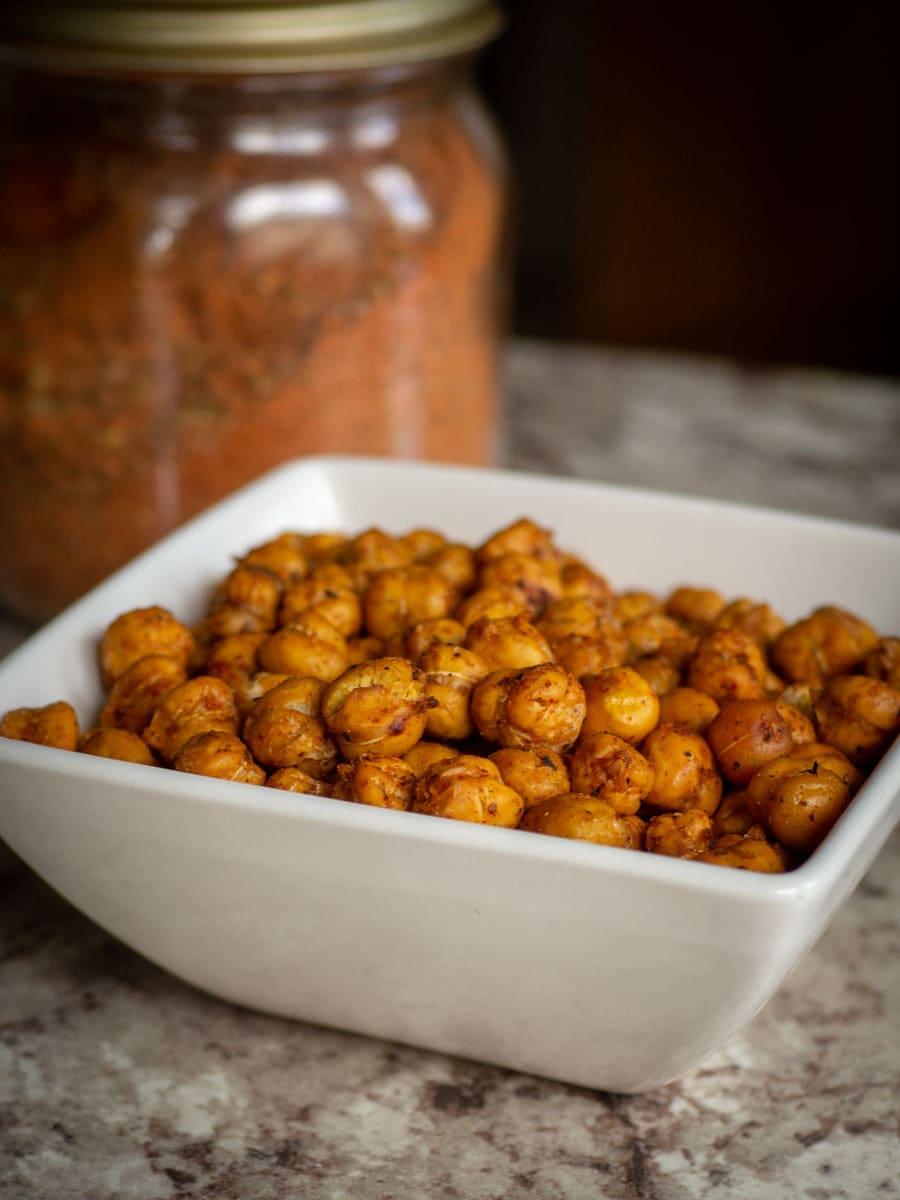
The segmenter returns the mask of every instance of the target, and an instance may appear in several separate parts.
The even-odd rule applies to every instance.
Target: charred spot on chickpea
[[[495,826],[765,873],[791,870],[820,846],[900,729],[900,637],[879,635],[866,621],[826,604],[791,624],[763,603],[681,583],[666,598],[639,591],[617,593],[605,574],[559,547],[550,531],[524,517],[471,546],[421,528],[398,536],[373,527],[355,534],[284,532],[241,555],[212,590],[204,617],[192,627],[158,604],[123,612],[100,634],[97,657],[104,701],[83,733],[74,708],[65,700],[11,710],[0,718],[0,736],[60,749],[348,802]]]

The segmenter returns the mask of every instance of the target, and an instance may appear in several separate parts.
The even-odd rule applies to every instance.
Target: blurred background
[[[799,363],[883,374],[900,374],[900,169],[900,72],[897,68],[897,10],[892,6],[729,5],[696,3],[507,0],[508,29],[480,60],[481,85],[506,133],[514,172],[515,248],[514,332],[524,335],[729,355],[759,363]]]

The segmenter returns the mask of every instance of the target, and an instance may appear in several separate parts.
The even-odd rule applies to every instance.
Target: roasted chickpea
[[[373,754],[402,756],[422,737],[433,703],[426,694],[422,674],[410,663],[401,657],[387,657],[352,666],[327,686],[322,699],[322,714],[329,732],[336,740],[343,758],[351,761],[365,754]]]
[[[521,594],[510,590],[493,587],[491,588],[480,588],[466,596],[457,606],[453,613],[454,618],[466,628],[478,620],[485,617],[498,619],[523,613],[530,618],[530,612]]]
[[[264,632],[233,634],[213,641],[207,648],[204,655],[203,668],[204,673],[221,678],[234,689],[257,670],[257,652],[269,635]]]
[[[495,533],[479,546],[476,553],[479,563],[484,564],[495,558],[511,553],[525,554],[544,559],[555,559],[559,556],[554,546],[552,532],[527,518],[520,518]]]
[[[721,710],[719,706],[711,696],[694,688],[684,687],[677,687],[659,696],[659,724],[682,724],[696,733],[703,734]]]
[[[157,765],[155,756],[139,734],[125,729],[109,727],[99,727],[87,732],[81,739],[78,749],[83,753],[99,757],[104,757],[122,761],[128,761],[150,766]]]
[[[630,667],[649,684],[658,697],[671,691],[678,686],[681,680],[681,672],[670,660],[659,656],[651,656],[633,661]]]
[[[620,665],[624,662],[625,654],[624,640],[616,636],[611,638],[599,637],[584,637],[574,634],[554,640],[552,644],[553,657],[575,677],[580,680],[587,676],[598,674],[611,667]]]
[[[865,656],[862,669],[865,674],[881,680],[900,690],[900,637],[888,636],[879,638]]]
[[[411,546],[377,528],[369,528],[347,541],[342,548],[339,560],[349,573],[357,590],[363,591],[371,578],[384,569],[409,566],[413,560],[413,550]]]
[[[650,819],[646,827],[645,847],[648,852],[674,857],[693,857],[710,849],[713,836],[713,822],[707,811],[689,808],[682,811],[660,813]]]
[[[586,708],[583,689],[578,681],[559,664],[547,663],[511,672],[492,672],[476,685],[472,695],[471,712],[473,720],[482,736],[504,747],[526,748],[539,743],[563,752],[576,741],[581,728]]]
[[[411,552],[413,562],[425,562],[444,548],[448,544],[445,536],[438,531],[426,528],[416,528],[401,536],[400,540]]]
[[[332,794],[337,798],[371,806],[405,811],[411,808],[415,793],[417,777],[412,767],[401,758],[394,756],[365,756],[351,763],[341,763],[338,767],[338,780]]]
[[[454,590],[458,598],[475,589],[477,579],[477,565],[474,549],[458,543],[448,543],[430,555],[426,562],[431,568],[441,574]]]
[[[329,620],[313,609],[308,609],[293,624],[274,630],[258,648],[257,656],[260,667],[271,672],[302,676],[312,676],[327,681],[335,678],[348,666],[347,641]]]
[[[286,532],[277,537],[253,548],[245,554],[241,560],[241,565],[264,568],[286,583],[301,579],[308,573],[309,565],[302,534]]]
[[[421,621],[409,628],[404,635],[403,645],[406,656],[416,662],[432,645],[439,644],[461,645],[465,642],[466,628],[461,623],[450,617],[444,617]]]
[[[887,683],[866,675],[844,675],[831,678],[815,703],[814,710],[820,738],[841,751],[857,767],[870,767],[884,753],[900,728],[900,691]]]
[[[443,743],[420,740],[403,755],[403,759],[413,770],[417,777],[422,777],[434,763],[457,757],[460,753],[459,749]]]
[[[628,849],[641,849],[645,823],[637,816],[620,814],[611,804],[597,796],[572,792],[539,802],[526,811],[519,824],[519,829],[552,836],[568,838]]]
[[[550,644],[573,635],[584,637],[597,637],[614,640],[621,644],[623,657],[626,646],[621,624],[609,611],[605,605],[598,604],[591,596],[576,595],[563,597],[548,604],[534,623]]]
[[[263,784],[266,778],[265,771],[252,759],[244,742],[234,734],[217,731],[209,731],[192,736],[175,755],[173,764],[176,770],[188,773],[253,784]]]
[[[769,807],[784,779],[800,774],[807,774],[814,778],[825,772],[836,777],[851,797],[861,782],[860,774],[850,761],[837,749],[828,745],[816,742],[793,747],[788,753],[766,763],[755,772],[746,789],[747,806],[754,822],[767,824]],[[834,788],[829,780],[827,788]]]
[[[0,720],[0,737],[69,750],[77,750],[79,738],[78,718],[72,705],[65,701],[56,701],[43,706],[22,707],[8,711]]]
[[[718,840],[712,848],[695,856],[694,861],[763,873],[783,873],[788,867],[788,861],[784,853],[780,848],[765,841],[748,835],[727,835]]]
[[[320,715],[324,682],[314,677],[289,677],[265,692],[252,706],[243,724],[243,737],[254,759],[266,768],[297,767],[316,778],[324,778],[337,762],[337,751]]]
[[[487,675],[487,668],[480,656],[473,651],[461,646],[438,643],[429,648],[419,660],[419,667],[424,683],[424,693],[431,706],[427,711],[426,734],[432,738],[460,741],[468,737],[475,731],[470,709],[470,700],[474,686]]]
[[[426,565],[414,564],[404,567],[388,568],[378,572],[370,581],[363,597],[363,613],[365,626],[370,634],[383,638],[405,633],[410,627],[421,621],[449,616],[456,601],[456,592],[441,573]]]
[[[685,682],[695,689],[706,692],[721,706],[738,699],[755,699],[764,697],[768,673],[766,661],[757,643],[747,634],[735,629],[720,629],[703,636],[687,663]]]
[[[566,554],[561,562],[560,573],[560,580],[562,587],[562,595],[563,599],[582,597],[590,599],[599,606],[606,606],[613,600],[613,593],[607,578],[577,558]]]
[[[346,638],[359,635],[362,625],[362,603],[359,595],[349,585],[343,586],[313,576],[296,582],[288,588],[282,599],[278,615],[278,625],[287,626],[302,621],[308,611],[312,610],[324,617]]]
[[[118,728],[140,734],[148,723],[156,707],[166,694],[186,680],[185,664],[182,660],[163,654],[149,654],[134,662],[116,678],[111,687],[105,703],[99,715],[99,725]]]
[[[669,594],[664,607],[667,615],[676,619],[695,632],[704,632],[712,627],[725,609],[726,601],[716,589],[682,585],[676,588]]]
[[[713,817],[713,835],[716,840],[727,834],[746,834],[756,823],[754,816],[750,811],[746,789],[734,789],[724,795]]]
[[[498,768],[486,758],[472,755],[459,755],[455,758],[434,763],[418,781],[413,807],[415,811],[429,815],[511,828],[518,824],[524,811],[524,802],[519,794],[503,782]]]
[[[586,700],[586,713],[581,733],[582,738],[597,732],[611,733],[632,744],[640,742],[656,725],[659,718],[660,702],[652,688],[645,679],[629,666],[611,668],[581,678]]]
[[[257,671],[236,685],[234,689],[236,703],[241,721],[245,719],[256,700],[279,684],[293,677],[287,674],[263,671]]]
[[[715,755],[719,770],[730,783],[738,785],[746,784],[758,768],[766,762],[786,754],[795,745],[792,726],[785,714],[786,707],[774,701],[749,699],[733,701],[725,706],[706,731],[706,738]],[[814,740],[814,733],[810,725],[808,741]]]
[[[628,590],[614,596],[612,604],[612,610],[617,619],[623,624],[653,613],[663,612],[663,602],[659,597],[652,593],[640,590]]]
[[[741,597],[730,602],[721,612],[715,622],[716,627],[722,629],[735,629],[750,635],[761,647],[768,648],[787,626],[785,620],[772,609],[768,604],[757,602],[745,597]]]
[[[294,767],[285,767],[274,770],[265,781],[265,786],[275,789],[317,796],[331,796],[331,787],[327,782],[316,778],[300,768]]]
[[[322,564],[336,562],[346,551],[350,540],[345,534],[334,532],[318,532],[303,536],[303,550],[309,562],[316,568]]]
[[[569,774],[564,757],[552,749],[536,747],[531,749],[504,748],[492,753],[488,758],[499,770],[504,783],[513,788],[522,798],[526,808],[550,797],[570,790]]]
[[[159,606],[130,610],[115,618],[102,635],[99,650],[100,668],[104,686],[108,688],[132,663],[150,654],[165,654],[186,665],[194,654],[194,637],[190,630],[169,611]]]
[[[467,649],[475,653],[489,671],[504,668],[523,668],[551,661],[553,654],[547,642],[523,612],[510,617],[500,618],[483,617],[473,622],[467,629],[464,643]]]
[[[346,658],[348,667],[387,656],[386,644],[382,639],[364,635],[360,635],[346,639]]]
[[[636,813],[652,789],[654,780],[653,768],[645,756],[634,747],[615,735],[601,732],[592,734],[580,741],[568,760],[572,792],[603,798],[617,813],[628,815]]]
[[[815,770],[806,770],[782,776],[769,788],[763,823],[776,840],[789,849],[804,855],[808,854],[818,846],[845,810],[851,799],[850,788],[842,778],[825,767]]]
[[[697,637],[672,617],[662,612],[654,612],[631,620],[622,625],[627,647],[627,661],[632,663],[642,658],[659,657],[672,663],[675,667],[679,667],[690,657],[697,645]]]
[[[561,597],[562,589],[559,564],[556,560],[523,553],[507,553],[490,559],[481,566],[479,574],[479,586],[485,589],[497,588],[521,596],[529,612],[533,614],[539,613],[548,603]]]
[[[871,626],[851,613],[833,606],[825,606],[817,609],[809,616],[786,628],[773,643],[770,651],[773,668],[789,681],[822,684],[832,676],[850,673],[860,667],[866,655],[876,644],[877,636]]]
[[[142,733],[144,740],[167,764],[172,764],[181,748],[196,734],[213,731],[237,734],[239,719],[234,692],[224,681],[213,676],[195,676],[178,685],[166,694],[157,706]]]
[[[221,582],[214,593],[207,617],[207,623],[213,637],[222,637],[237,633],[269,631],[275,627],[284,584],[281,578],[266,568],[239,563]]]
[[[642,751],[653,772],[653,783],[645,798],[645,803],[651,807],[672,811],[698,809],[711,814],[715,812],[721,798],[723,785],[711,748],[705,739],[681,726],[659,725],[643,742]]]

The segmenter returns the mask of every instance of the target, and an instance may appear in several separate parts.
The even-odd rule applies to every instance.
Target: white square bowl
[[[900,746],[887,755],[823,845],[797,871],[770,876],[402,812],[387,811],[79,755],[0,738],[0,836],[57,890],[109,932],[174,975],[238,1005],[464,1056],[595,1088],[631,1093],[659,1086],[691,1069],[748,1023],[820,934],[877,853],[900,814]],[[95,653],[100,633],[120,611],[156,602],[193,621],[236,554],[286,529],[358,531],[374,524],[396,534],[424,524],[472,544],[522,515],[553,529],[558,544],[587,558],[618,588],[641,587],[663,593],[683,582],[766,601],[793,620],[822,602],[844,605],[886,633],[900,630],[900,536],[890,531],[596,484],[527,474],[346,458],[311,458],[283,466],[184,527],[74,605],[0,664],[0,710],[69,698],[89,725],[101,701]]]

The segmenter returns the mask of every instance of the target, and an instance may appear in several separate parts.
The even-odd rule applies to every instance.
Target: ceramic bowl
[[[117,938],[176,976],[233,1003],[620,1093],[654,1088],[690,1070],[747,1024],[816,940],[877,853],[900,814],[900,746],[887,755],[820,848],[793,873],[770,876],[548,837],[354,805],[79,755],[0,738],[0,836],[62,895]],[[281,467],[181,529],[79,601],[0,664],[0,711],[67,697],[88,725],[100,702],[95,646],[104,626],[125,609],[159,603],[192,621],[236,554],[288,528],[355,532],[374,524],[396,534],[424,524],[473,543],[524,514],[553,529],[558,544],[587,558],[619,589],[638,587],[665,593],[680,582],[715,586],[726,595],[765,599],[790,620],[825,602],[847,606],[885,632],[900,631],[900,537],[893,532],[739,506],[528,474],[342,458],[312,458]]]

